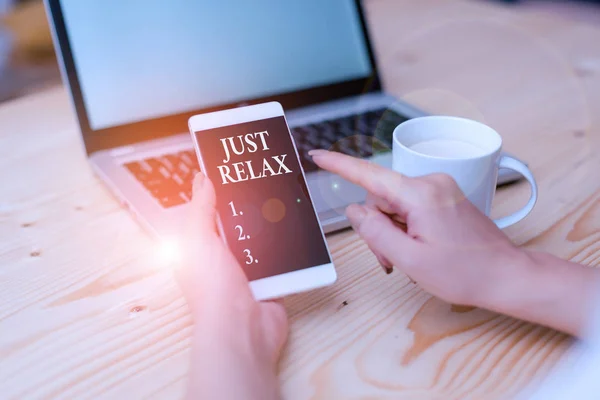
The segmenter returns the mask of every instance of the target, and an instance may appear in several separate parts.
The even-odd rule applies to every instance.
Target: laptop
[[[351,203],[364,201],[366,193],[363,189],[318,168],[306,153],[312,148],[324,148],[371,160],[385,166],[391,166],[391,140],[393,129],[401,122],[425,113],[382,90],[363,8],[359,0],[268,0],[198,1],[46,0],[46,6],[63,79],[71,97],[88,159],[97,175],[142,224],[160,236],[177,235],[188,215],[188,204],[192,195],[192,179],[199,169],[187,125],[188,118],[194,114],[275,100],[282,104],[297,147],[319,218],[325,232],[330,233],[350,226],[343,211]],[[500,170],[499,184],[511,182],[520,177],[508,170]]]

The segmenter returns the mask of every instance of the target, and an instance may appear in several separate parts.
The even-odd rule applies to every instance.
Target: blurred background
[[[49,29],[42,0],[0,0],[0,103],[61,83],[59,71],[57,66]],[[471,0],[491,2],[516,9],[524,13],[532,12],[559,15],[563,18],[567,18],[600,26],[600,0]]]

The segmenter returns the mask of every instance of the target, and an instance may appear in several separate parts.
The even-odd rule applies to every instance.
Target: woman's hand
[[[288,332],[287,317],[283,305],[276,302],[257,302],[250,291],[247,278],[237,261],[217,233],[216,226],[215,194],[211,181],[199,172],[194,181],[193,198],[189,208],[193,214],[189,217],[190,226],[184,240],[183,261],[175,274],[192,313],[194,324],[192,342],[192,358],[188,394],[191,399],[256,399],[265,400],[279,398],[279,385],[277,377],[277,363]]]
[[[532,253],[516,247],[494,223],[467,200],[453,179],[446,175],[430,175],[417,178],[410,178],[367,161],[323,150],[317,150],[310,153],[317,165],[365,188],[369,194],[366,204],[348,206],[347,215],[354,229],[365,241],[388,273],[395,267],[401,270],[428,292],[448,302],[486,308],[524,319],[548,325],[573,334],[581,334],[587,317],[589,297],[598,279],[594,270],[544,254]]]

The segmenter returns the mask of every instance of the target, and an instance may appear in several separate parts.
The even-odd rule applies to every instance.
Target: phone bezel
[[[255,280],[249,282],[250,288],[256,300],[265,300],[282,297],[287,295],[306,291],[330,285],[336,281],[337,276],[333,262],[320,265]],[[287,122],[282,105],[277,101],[270,102],[195,115],[188,119],[188,125],[202,172],[206,170],[201,150],[196,139],[196,132],[199,132],[220,127],[240,124],[280,116],[284,118],[289,137],[292,143],[297,160],[299,157],[298,152]],[[333,261],[321,223],[319,223],[320,232],[328,253],[329,259]],[[306,185],[314,217],[318,219],[318,215],[316,211],[308,185]],[[220,235],[226,241],[220,216],[217,216],[217,223]],[[302,169],[302,176],[306,184],[306,175]]]

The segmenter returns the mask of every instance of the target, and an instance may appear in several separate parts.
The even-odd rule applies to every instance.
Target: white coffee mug
[[[526,165],[514,158],[501,154],[502,144],[501,136],[493,129],[479,122],[462,118],[447,116],[425,116],[411,119],[398,125],[393,132],[393,169],[406,176],[413,177],[437,173],[444,173],[453,177],[464,194],[480,211],[489,216],[496,187],[499,168],[511,169],[523,175],[531,184],[531,197],[524,207],[511,215],[495,220],[496,225],[501,229],[514,224],[526,217],[532,210],[537,200],[537,186],[533,175]]]

